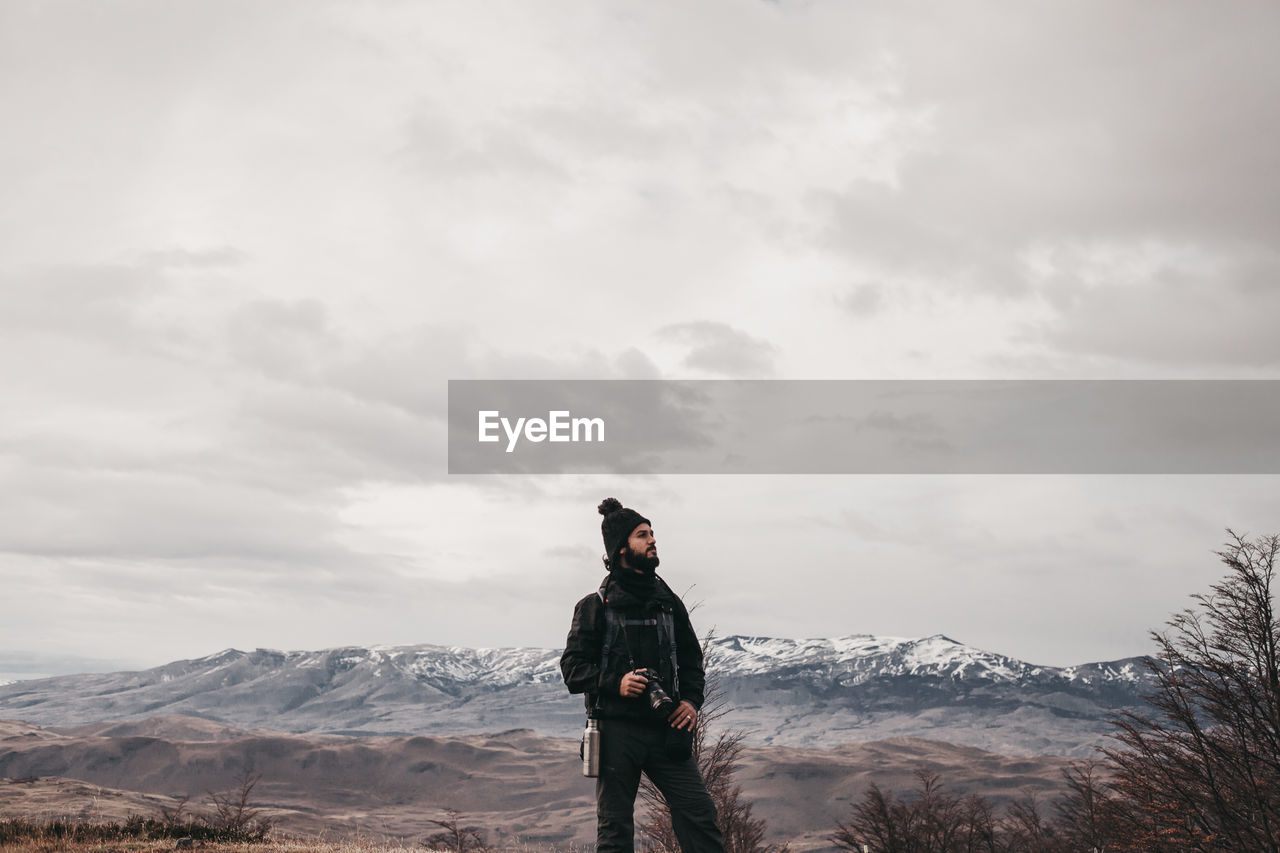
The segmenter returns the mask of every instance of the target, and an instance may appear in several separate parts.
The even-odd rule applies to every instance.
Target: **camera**
[[[648,680],[642,695],[647,701],[651,710],[665,720],[674,710],[675,703],[663,688],[659,680],[659,673],[651,667],[636,671]]]

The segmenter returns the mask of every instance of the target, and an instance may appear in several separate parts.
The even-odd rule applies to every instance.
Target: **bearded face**
[[[623,566],[651,574],[660,565],[656,547],[656,539],[652,529],[648,523],[640,525],[630,534],[626,546],[621,552]]]

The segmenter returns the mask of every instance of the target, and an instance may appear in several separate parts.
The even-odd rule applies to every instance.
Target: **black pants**
[[[714,803],[707,791],[694,758],[673,762],[665,753],[666,730],[663,726],[625,720],[601,721],[601,765],[596,784],[597,814],[597,853],[634,853],[634,811],[641,771],[647,776],[662,793],[670,807],[674,831],[683,853],[723,853],[723,840],[716,823],[717,815]]]

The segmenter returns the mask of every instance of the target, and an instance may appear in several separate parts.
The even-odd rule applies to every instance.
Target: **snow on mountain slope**
[[[559,672],[560,650],[532,648],[477,649],[419,645],[335,648],[321,651],[227,650],[142,671],[54,677],[0,686],[0,716],[48,725],[78,725],[178,713],[236,726],[306,732],[382,734],[490,732],[522,727],[569,737],[582,725],[583,701],[566,693]],[[852,635],[830,639],[799,640],[738,636],[714,639],[708,665],[734,709],[732,718],[755,742],[821,746],[888,736],[915,735],[1000,750],[1073,752],[1093,745],[1108,729],[1107,717],[1118,708],[1139,706],[1148,681],[1136,659],[1063,668],[1043,667],[967,647],[942,635],[913,639]]]
[[[876,677],[929,676],[1016,684],[1039,679],[1058,679],[1088,683],[1099,680],[1138,683],[1144,679],[1135,660],[1086,664],[1062,668],[1039,666],[971,648],[941,635],[915,639],[854,635],[829,639],[796,640],[760,637],[734,636],[714,639],[710,654],[722,678],[769,675],[812,679],[852,686]],[[359,668],[370,670],[375,677],[411,677],[430,684],[463,684],[499,687],[528,683],[560,683],[559,650],[535,648],[472,648],[418,645],[283,652],[261,649],[251,653],[230,649],[200,659],[167,665],[161,669],[180,668],[208,676],[252,656],[281,668],[348,670]]]
[[[1133,659],[1110,664],[1086,664],[1064,668],[1037,666],[1011,658],[971,648],[940,634],[916,639],[881,637],[863,634],[827,639],[796,640],[735,636],[714,640],[713,655],[728,675],[809,674],[816,679],[832,679],[846,685],[855,685],[876,677],[925,675],[962,680],[981,680],[1017,684],[1032,680],[1113,680],[1136,684],[1143,679]]]

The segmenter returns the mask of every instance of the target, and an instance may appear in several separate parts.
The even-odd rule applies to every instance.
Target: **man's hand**
[[[691,703],[686,700],[682,700],[668,719],[670,726],[679,729],[685,729],[692,730],[697,718],[697,711]]]
[[[623,676],[620,683],[619,692],[620,696],[627,698],[634,698],[642,695],[648,683],[647,677],[642,674],[644,669],[629,672]]]

